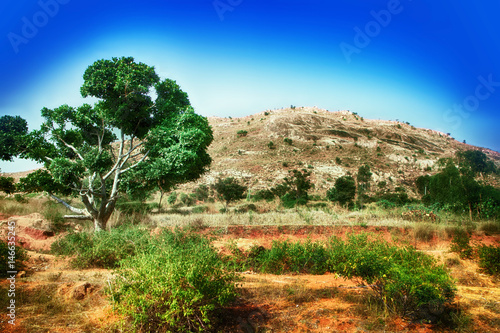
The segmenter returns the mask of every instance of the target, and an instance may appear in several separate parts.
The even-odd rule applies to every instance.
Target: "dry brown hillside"
[[[230,176],[240,178],[252,189],[266,188],[271,186],[287,175],[289,170],[295,168],[309,168],[316,187],[315,192],[323,193],[334,184],[335,179],[348,173],[355,174],[361,164],[369,164],[373,173],[373,182],[387,181],[387,190],[400,186],[407,187],[410,195],[414,180],[420,175],[436,173],[435,163],[441,158],[454,156],[457,150],[479,149],[498,164],[500,163],[500,153],[458,142],[446,134],[431,130],[414,127],[408,124],[392,121],[366,119],[348,111],[331,112],[313,107],[299,107],[292,109],[268,110],[254,115],[238,118],[228,118],[210,117],[209,121],[213,128],[215,140],[208,150],[213,159],[211,170],[198,183],[211,184],[218,177]],[[268,146],[273,143],[273,150]],[[186,188],[193,187],[189,183]]]

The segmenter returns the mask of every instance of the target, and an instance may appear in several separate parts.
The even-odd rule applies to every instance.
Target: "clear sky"
[[[97,59],[128,56],[155,67],[161,77],[175,79],[188,94],[197,112],[206,116],[239,117],[270,109],[291,106],[317,106],[331,111],[350,110],[370,119],[400,120],[416,126],[448,132],[458,140],[500,151],[499,129],[500,115],[500,2],[495,0],[474,1],[456,0],[287,0],[145,0],[141,1],[47,0],[3,0],[0,4],[0,114],[20,115],[28,120],[30,129],[38,128],[41,122],[40,111],[43,107],[53,108],[62,104],[79,105],[85,102],[79,94],[84,70]],[[0,163],[3,172],[21,171],[33,166],[23,161],[12,163]]]

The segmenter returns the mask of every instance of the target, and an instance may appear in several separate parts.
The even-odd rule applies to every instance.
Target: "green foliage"
[[[26,192],[30,193],[46,191],[50,193],[60,193],[64,195],[68,195],[72,194],[72,191],[62,184],[58,183],[51,175],[47,170],[40,169],[28,174],[26,177],[20,179],[18,186],[18,190],[22,192]]]
[[[288,138],[284,138],[284,143],[285,143],[291,146],[293,143],[292,139]]]
[[[358,168],[357,179],[358,182],[361,186],[361,188],[365,189],[365,187],[368,187],[372,176],[369,165],[365,164],[366,165],[363,165]]]
[[[341,165],[342,163],[342,162],[341,158],[337,156],[336,159],[336,164]]]
[[[176,204],[175,203],[177,199],[177,194],[174,190],[167,198],[167,203],[170,205]]]
[[[342,176],[335,181],[334,187],[328,190],[326,195],[328,200],[332,201],[336,201],[343,205],[350,202],[354,199],[356,191],[356,186],[353,177],[349,176]]]
[[[500,275],[500,246],[494,246],[480,245],[477,249],[479,260],[479,266],[487,273],[493,275]]]
[[[219,257],[216,250],[211,246],[208,240],[197,235],[179,231],[173,232],[166,230],[154,241],[154,245],[135,256],[128,258],[120,263],[120,268],[115,272],[116,276],[112,288],[112,294],[116,309],[121,313],[129,318],[133,326],[140,331],[151,332],[165,331],[188,332],[197,331],[201,332],[209,330],[215,318],[214,312],[218,307],[228,304],[236,295],[234,282],[238,279],[236,274],[226,270],[224,263]]]
[[[92,234],[84,232],[78,233],[71,233],[56,241],[51,246],[51,251],[53,254],[73,257],[71,261],[72,266],[76,268],[114,268],[118,266],[119,261],[134,255],[148,247],[151,241],[151,237],[148,231],[140,228],[123,225],[111,230],[110,232],[100,232]]]
[[[382,189],[383,188],[387,186],[387,182],[385,181],[379,181],[377,184],[378,187]]]
[[[23,145],[24,137],[28,130],[27,121],[18,116],[3,115],[5,116],[0,117],[0,160],[8,161],[12,161],[12,158],[20,154]]]
[[[367,234],[354,235],[350,234],[345,242],[334,236],[325,244],[310,241],[293,243],[287,240],[283,241],[274,241],[270,249],[266,249],[260,246],[254,246],[246,254],[234,248],[233,255],[225,259],[233,268],[244,269],[251,268],[256,271],[273,274],[294,273],[321,274],[328,272],[335,272],[347,278],[359,278],[376,292],[379,300],[391,311],[407,316],[419,319],[427,319],[440,315],[435,313],[436,308],[441,309],[453,300],[455,289],[453,281],[443,266],[438,265],[433,257],[418,251],[412,247],[400,248],[378,239],[374,239]]]
[[[477,150],[469,150],[467,151],[457,151],[456,155],[462,168],[470,171],[474,175],[478,173],[484,174],[496,172],[496,167],[493,161],[489,160],[485,153],[481,151]]]
[[[327,252],[324,246],[320,243],[314,243],[309,240],[304,243],[297,242],[293,243],[287,240],[282,241],[273,241],[271,249],[267,250],[256,246],[252,247],[248,256],[248,264],[256,270],[265,273],[280,274],[293,272],[295,273],[324,274],[327,270]]]
[[[456,228],[454,231],[454,235],[452,240],[451,245],[450,251],[460,254],[458,255],[463,259],[467,258],[470,259],[473,257],[474,253],[472,246],[470,244],[470,234],[465,230],[461,228]]]
[[[28,260],[28,256],[26,251],[23,248],[8,242],[0,241],[0,277],[8,277],[7,271],[20,271],[24,269],[24,262]],[[12,262],[15,265],[12,267],[8,264]]]
[[[0,177],[0,191],[2,191],[6,193],[6,194],[10,194],[14,192],[15,192],[16,188],[14,184],[14,178],[10,177]]]
[[[452,301],[455,293],[455,287],[451,278],[443,266],[438,265],[432,257],[411,247],[398,248],[380,240],[370,240],[366,234],[350,235],[345,242],[336,237],[331,238],[328,245],[330,256],[328,264],[331,270],[349,278],[357,277],[363,279],[377,294],[380,300],[389,309],[405,316],[431,318],[435,308],[441,308]]]
[[[260,201],[265,200],[269,202],[270,201],[274,200],[275,196],[274,191],[273,193],[272,189],[263,189],[256,191],[252,196],[251,194],[251,199],[255,201]]]
[[[244,193],[247,189],[247,187],[243,185],[240,185],[236,179],[232,177],[228,177],[223,180],[219,178],[214,186],[214,187],[220,198],[226,202],[226,207],[231,201],[235,201],[244,198]]]
[[[289,171],[290,176],[284,178],[283,183],[284,184],[283,189],[287,188],[286,193],[280,197],[285,206],[289,207],[293,207],[295,204],[304,205],[308,202],[308,191],[314,186],[309,178],[312,172],[305,170],[307,169],[298,170],[294,169]]]
[[[179,196],[179,200],[182,204],[186,206],[190,206],[194,204],[194,197],[189,195],[185,193],[181,193]]]
[[[417,189],[418,193],[422,196],[427,194],[431,180],[431,176],[427,175],[425,175],[417,178],[415,182]]]
[[[275,145],[271,140],[267,145],[269,149],[276,149],[276,146]]]
[[[194,190],[194,196],[196,200],[200,201],[204,201],[208,199],[210,195],[209,187],[206,185],[202,185],[204,184],[200,185]]]
[[[238,137],[242,137],[247,136],[248,132],[249,131],[243,130],[239,130],[238,132],[237,130],[237,135]]]
[[[125,214],[131,215],[132,214],[143,214],[141,215],[148,214],[153,209],[155,204],[147,204],[141,201],[121,201],[116,204],[116,209]]]

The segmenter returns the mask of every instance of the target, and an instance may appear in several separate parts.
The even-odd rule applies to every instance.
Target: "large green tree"
[[[33,179],[26,183],[40,185],[56,200],[78,215],[71,215],[66,217],[92,220],[96,231],[104,230],[119,198],[125,191],[137,197],[162,185],[166,187],[196,179],[204,172],[212,161],[206,150],[214,138],[207,119],[194,113],[187,96],[173,80],[167,79],[161,81],[153,67],[135,61],[130,56],[108,60],[98,60],[88,67],[83,76],[84,82],[80,90],[83,97],[95,97],[99,101],[93,105],[85,104],[79,107],[64,105],[54,109],[45,108],[41,111],[44,121],[40,129],[28,134],[21,156],[44,162],[48,173],[39,174],[46,178],[50,175],[51,179],[38,182]],[[84,208],[73,207],[57,195],[71,192],[81,198]]]

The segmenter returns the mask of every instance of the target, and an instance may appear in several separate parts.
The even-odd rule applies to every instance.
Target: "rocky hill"
[[[331,112],[313,107],[298,107],[275,110],[269,110],[249,116],[238,118],[228,118],[210,117],[209,121],[214,131],[214,141],[208,150],[213,159],[210,172],[203,176],[197,184],[207,184],[214,183],[217,177],[235,177],[241,179],[253,190],[271,187],[288,174],[289,170],[297,168],[305,168],[312,172],[312,178],[316,187],[314,192],[323,193],[333,186],[336,178],[348,174],[355,175],[360,165],[369,164],[373,173],[372,180],[374,184],[385,181],[389,191],[399,186],[407,188],[409,195],[414,195],[410,187],[416,178],[425,174],[433,174],[437,172],[436,162],[441,158],[452,157],[459,150],[480,149],[499,166],[500,154],[494,151],[473,146],[456,141],[447,134],[422,128],[416,128],[408,124],[394,121],[370,120],[348,111]],[[196,184],[186,184],[179,190],[188,190]]]

